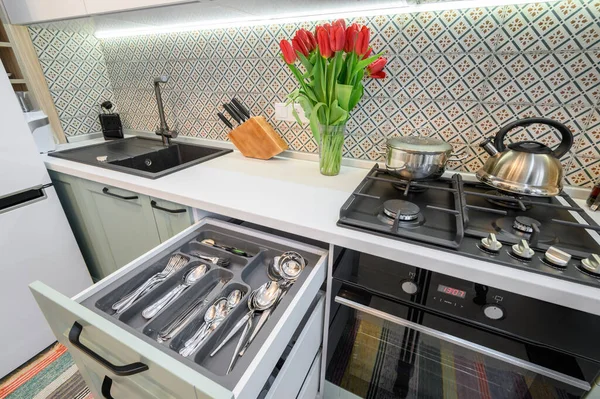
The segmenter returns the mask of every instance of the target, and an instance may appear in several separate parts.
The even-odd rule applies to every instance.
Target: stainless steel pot
[[[453,149],[451,145],[441,140],[424,137],[416,137],[403,137],[388,139],[386,143],[386,168],[391,175],[409,181],[414,181],[433,180],[439,178],[445,171],[446,163],[450,160],[460,160],[466,158],[467,154],[461,157],[451,159]]]

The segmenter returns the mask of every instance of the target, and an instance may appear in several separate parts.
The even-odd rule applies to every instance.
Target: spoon
[[[243,295],[241,291],[236,289],[231,292],[227,297],[219,299],[211,308],[214,307],[216,311],[211,316],[210,322],[205,319],[204,329],[201,327],[195,335],[185,343],[185,348],[189,348],[186,355],[180,352],[184,357],[196,351],[205,339],[216,329],[235,306],[240,302]]]
[[[237,360],[239,351],[242,346],[251,327],[253,316],[256,311],[263,311],[274,305],[277,301],[281,293],[281,289],[276,281],[271,281],[264,284],[258,288],[252,300],[252,303],[248,305],[250,309],[248,321],[234,352],[233,356],[226,374],[229,374],[233,368]],[[249,345],[247,342],[245,346]]]
[[[272,309],[279,301],[283,293],[283,289],[287,287],[276,281],[271,281],[266,291],[263,299],[263,303],[259,303],[260,300],[257,296],[256,300],[257,302],[256,307],[263,311],[255,327],[247,341],[243,347],[239,352],[240,357],[244,355],[245,351],[249,346],[265,323],[270,315]]]
[[[268,276],[273,280],[277,281],[281,290],[275,303],[263,311],[252,333],[243,348],[239,353],[239,356],[243,356],[246,350],[269,318],[274,308],[281,300],[291,286],[297,279],[305,267],[306,263],[303,257],[295,251],[289,251],[284,253],[279,257],[274,257],[273,261],[269,264],[267,271]]]
[[[210,357],[212,357],[232,338],[244,325],[248,323],[250,316],[254,309],[253,300],[256,290],[253,290],[250,294],[248,298],[247,305],[250,310],[243,318],[238,321],[228,334],[215,349],[211,352]]]
[[[190,347],[194,342],[195,340],[206,327],[214,320],[217,313],[217,305],[221,300],[225,301],[223,298],[212,304],[205,312],[204,317],[204,322],[197,332],[195,333],[193,337],[187,340],[184,345],[179,352],[182,356],[186,357],[191,354]]]
[[[145,319],[151,319],[161,310],[176,299],[188,288],[195,283],[206,274],[208,267],[202,264],[192,269],[186,273],[183,279],[183,283],[177,286],[170,291],[154,303],[143,310],[142,315]]]

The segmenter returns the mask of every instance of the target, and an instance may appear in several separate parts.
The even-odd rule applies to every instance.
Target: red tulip
[[[346,24],[344,19],[339,19],[335,21],[334,21],[332,25],[335,27],[336,26],[341,26],[343,30],[346,30]]]
[[[322,56],[328,58],[332,56],[332,51],[330,46],[330,42],[329,35],[325,27],[317,27],[317,39],[318,47]]]
[[[283,55],[284,59],[287,64],[292,64],[296,61],[297,57],[296,53],[289,41],[285,40],[281,40],[280,44],[280,48]]]
[[[370,35],[370,30],[365,26],[363,26],[358,34],[358,36],[357,41],[355,46],[355,50],[357,54],[362,56],[363,55],[368,51]]]
[[[387,59],[382,57],[371,63],[367,68],[367,72],[369,76],[375,79],[382,79],[386,77],[386,73],[383,70],[383,69],[387,63]]]
[[[305,32],[310,43],[310,48],[312,49],[311,51],[315,49],[317,45],[317,42],[315,37],[311,31],[305,30]]]
[[[353,51],[355,47],[356,43],[358,37],[359,27],[358,25],[354,23],[347,28],[346,33],[346,39],[345,48],[344,50],[349,53]]]
[[[330,33],[330,41],[331,51],[335,52],[344,50],[345,42],[345,29],[341,26],[337,25],[333,27]]]
[[[303,42],[296,37],[292,39],[292,45],[293,49],[297,52],[299,52],[305,56],[308,56],[308,52]]]
[[[362,59],[366,59],[370,57],[368,56],[370,56],[372,52],[372,48],[369,48],[367,52],[366,52],[362,58]]]
[[[312,52],[316,46],[316,40],[313,44],[314,37],[314,35],[312,40],[311,41],[310,36],[312,36],[312,33],[304,29],[300,29],[296,34],[295,38],[299,41],[300,41],[303,46],[306,50],[307,54],[304,55],[308,55],[308,53]]]
[[[326,30],[329,35],[330,32],[332,27],[331,24],[327,23],[325,23],[325,24],[321,26]],[[318,31],[318,26],[317,29]]]

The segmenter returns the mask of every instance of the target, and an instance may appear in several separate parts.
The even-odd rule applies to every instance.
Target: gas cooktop
[[[498,191],[478,182],[465,182],[460,175],[456,174],[450,178],[426,182],[406,182],[394,177],[375,165],[340,210],[339,226],[369,232],[404,241],[416,241],[428,246],[491,262],[593,286],[600,287],[600,275],[589,270],[595,270],[593,254],[600,254],[600,245],[587,231],[600,231],[600,227],[566,194],[548,198],[520,197]],[[578,214],[584,222],[580,223],[572,213]]]

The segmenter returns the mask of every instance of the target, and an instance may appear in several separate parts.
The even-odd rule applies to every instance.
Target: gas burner
[[[525,216],[517,216],[513,223],[513,228],[521,232],[528,233],[528,234],[533,233],[534,229],[534,225],[538,227],[538,230],[541,226],[541,223],[535,219]]]
[[[402,200],[393,199],[384,202],[383,207],[383,212],[388,218],[395,219],[399,213],[398,219],[401,221],[411,221],[417,219],[420,212],[420,208],[415,204],[411,202]]]
[[[424,192],[428,189],[427,187],[417,186],[411,184],[407,192],[407,187],[409,183],[410,182],[404,181],[393,182],[393,187],[397,189],[406,193],[410,192],[411,193],[419,193]]]
[[[400,216],[398,219],[398,227],[402,229],[409,229],[419,227],[425,223],[425,218],[421,213],[419,208],[416,204],[406,201],[393,199],[395,200],[389,200],[384,203],[381,212],[377,213],[377,218],[382,222],[393,227],[396,216],[400,211]]]
[[[498,205],[505,208],[522,210],[521,206],[516,202],[510,200],[520,200],[525,198],[525,197],[503,191],[499,190],[492,190],[485,193],[486,194],[506,198],[505,200],[498,198],[499,199],[492,198],[488,198],[487,201],[493,204]],[[525,204],[526,209],[530,209],[532,206],[529,204]]]
[[[502,217],[491,223],[498,235],[500,235],[511,239],[511,241],[516,243],[523,239],[530,240],[532,230],[531,224],[527,224],[529,219],[539,227],[542,225],[534,219],[527,217],[521,216],[516,218],[507,217]],[[545,229],[541,229],[539,236],[537,239],[538,242],[552,245],[557,239],[553,231],[547,228]],[[523,231],[516,228],[516,219],[518,219],[522,221],[523,226],[529,226],[529,232]]]

